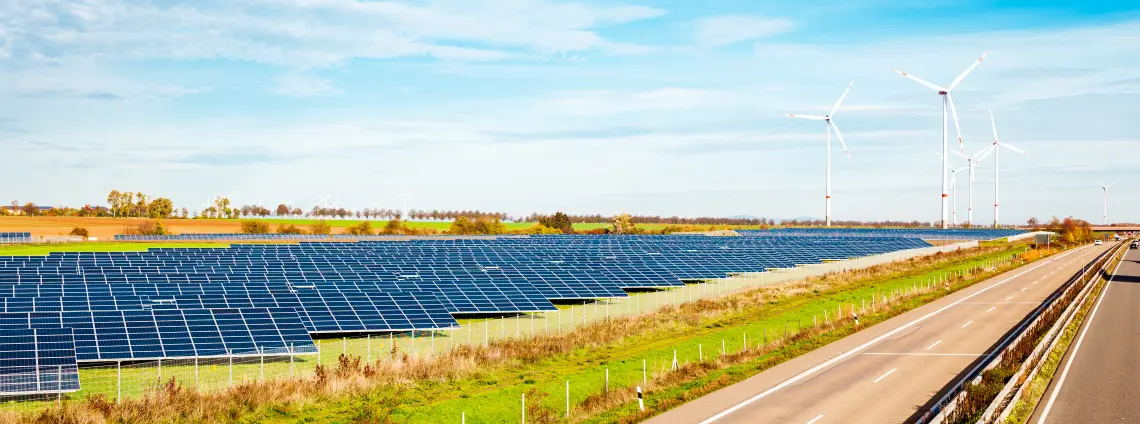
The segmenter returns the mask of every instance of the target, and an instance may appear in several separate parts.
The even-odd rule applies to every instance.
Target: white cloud
[[[790,18],[775,18],[756,16],[738,16],[723,16],[704,18],[697,21],[694,36],[698,44],[706,46],[719,46],[758,39],[792,31],[796,28],[796,23]]]
[[[164,6],[120,0],[47,0],[32,2],[7,2],[0,6],[0,26],[10,26],[29,59],[37,54],[49,57],[109,57],[193,59],[236,59],[296,68],[329,66],[357,58],[383,58],[423,56],[466,61],[497,60],[518,56],[517,49],[540,54],[583,51],[593,49],[621,53],[639,50],[636,46],[612,42],[601,37],[595,29],[660,16],[664,11],[640,6],[605,6],[531,0],[443,1],[426,4],[345,0],[208,0]]]
[[[308,74],[293,72],[281,75],[275,79],[275,85],[268,90],[271,92],[282,95],[301,98],[306,98],[334,94],[341,92],[329,80]]]

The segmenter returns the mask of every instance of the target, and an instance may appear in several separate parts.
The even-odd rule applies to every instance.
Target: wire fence
[[[486,345],[495,340],[524,338],[564,332],[610,318],[645,314],[670,306],[717,297],[754,288],[801,280],[830,273],[863,268],[905,259],[978,246],[975,242],[907,250],[854,259],[765,272],[744,274],[662,290],[635,291],[627,297],[584,301],[560,305],[557,311],[489,317],[461,318],[459,329],[361,335],[350,337],[316,339],[316,353],[298,353],[288,349],[282,351],[245,353],[229,357],[93,363],[79,364],[80,389],[72,393],[38,395],[0,396],[0,410],[23,411],[56,406],[63,400],[99,395],[113,401],[139,396],[162,386],[171,379],[206,392],[223,389],[247,382],[313,376],[318,365],[335,367],[341,354],[358,357],[369,362],[390,360],[404,354],[414,358],[440,355],[462,345]],[[679,347],[673,356],[684,362],[698,361],[746,349],[750,345],[755,346],[780,338],[781,329],[774,328],[723,340],[716,346],[699,345]],[[632,387],[640,383],[644,385],[651,375],[661,375],[675,368],[674,357],[644,358],[640,375],[607,376],[606,380],[616,387]],[[824,315],[822,321],[834,320]]]

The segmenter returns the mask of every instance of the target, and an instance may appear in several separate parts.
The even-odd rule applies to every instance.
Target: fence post
[[[117,381],[116,403],[121,403],[121,361],[116,361]]]
[[[522,396],[521,407],[522,405],[521,412],[521,424],[525,424],[526,420],[526,406],[525,393],[523,393]]]
[[[724,338],[722,338],[722,357],[725,357],[727,354],[726,346],[726,342]]]
[[[367,362],[371,362],[371,334],[367,335],[367,345],[366,349],[367,355]]]
[[[647,386],[647,360],[643,358],[643,386]]]
[[[228,356],[229,365],[228,370],[229,370],[228,385],[232,387],[233,381],[233,361],[232,350],[227,350]]]
[[[294,347],[292,343],[291,342],[289,348],[290,370],[290,377],[294,377]]]
[[[319,339],[316,343],[316,347],[318,356],[318,361],[317,365],[321,365],[322,361],[321,362],[322,356],[322,351],[321,347],[322,343]]]
[[[698,345],[698,350],[699,354],[698,356],[699,362],[703,363],[703,345],[699,344]]]
[[[605,392],[608,393],[609,383],[609,368],[605,368]]]
[[[484,345],[485,347],[489,345],[489,318],[485,318],[484,323],[485,334],[484,335]]]
[[[194,363],[195,389],[197,389],[199,384],[199,361],[198,357],[194,357]]]
[[[743,333],[742,342],[743,346],[742,349],[743,351],[747,351],[747,337],[746,332]]]
[[[162,361],[160,357],[157,362],[157,375],[160,382],[161,384],[162,376]]]
[[[264,347],[259,347],[259,358],[260,362],[259,369],[259,380],[264,381],[264,364],[265,366],[264,357]]]
[[[565,401],[566,411],[566,417],[569,418],[570,414],[570,387],[569,380],[567,380],[566,383],[565,391],[566,397]]]

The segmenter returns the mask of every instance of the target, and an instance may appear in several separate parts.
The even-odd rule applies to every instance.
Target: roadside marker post
[[[645,410],[644,405],[643,394],[641,385],[636,388],[637,392],[637,396],[638,400],[639,410],[643,412]]]

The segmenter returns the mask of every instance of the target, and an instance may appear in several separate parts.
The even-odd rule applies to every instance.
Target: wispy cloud
[[[308,74],[292,72],[280,76],[275,79],[275,85],[268,90],[272,92],[281,95],[303,98],[313,97],[334,94],[340,92],[329,80]]]
[[[718,46],[754,40],[778,34],[789,32],[797,28],[794,20],[787,18],[776,18],[738,15],[736,16],[723,16],[704,18],[697,21],[694,36],[697,43],[706,46]]]

